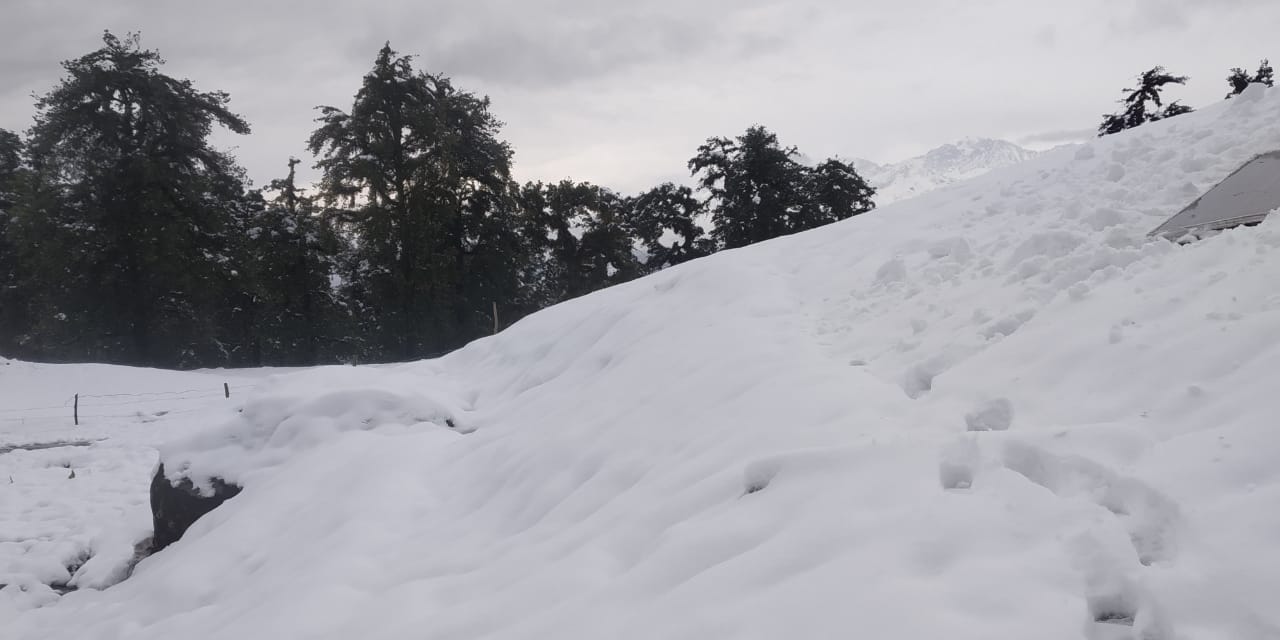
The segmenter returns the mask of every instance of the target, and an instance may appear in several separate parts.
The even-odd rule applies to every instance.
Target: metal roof
[[[1247,162],[1222,181],[1149,234],[1175,238],[1189,233],[1224,229],[1242,225],[1256,224],[1266,217],[1270,211],[1280,208],[1280,151],[1273,151],[1259,155]]]

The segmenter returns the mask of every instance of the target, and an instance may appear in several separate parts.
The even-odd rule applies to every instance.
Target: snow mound
[[[438,428],[465,430],[456,416],[466,412],[457,402],[441,398],[439,389],[408,390],[404,376],[376,367],[353,368],[331,367],[269,381],[258,394],[241,407],[236,418],[215,428],[200,430],[187,437],[169,441],[159,448],[170,481],[186,477],[205,490],[213,477],[238,485],[250,482],[255,472],[276,466],[345,432],[372,430],[386,432],[409,429]]]
[[[554,307],[440,360],[389,367],[335,367],[276,377],[260,385],[240,416],[183,425],[171,450],[197,471],[241,474],[247,489],[193,525],[181,541],[140,563],[131,578],[104,591],[80,590],[33,609],[0,590],[0,628],[15,639],[320,638],[878,638],[1225,639],[1280,637],[1280,551],[1280,477],[1275,370],[1280,361],[1280,219],[1180,246],[1144,234],[1249,158],[1280,146],[1280,91],[1272,90],[1027,160],[819,230],[722,253]]]

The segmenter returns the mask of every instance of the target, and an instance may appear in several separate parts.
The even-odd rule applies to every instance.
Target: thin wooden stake
[[[224,382],[224,396],[225,398],[229,398],[230,394],[229,393],[229,387],[228,383]]]
[[[74,397],[73,412],[73,416],[74,424],[78,427],[78,392]]]
[[[498,333],[499,326],[498,313],[496,301],[493,301],[492,304],[494,325],[493,330],[494,334]]]

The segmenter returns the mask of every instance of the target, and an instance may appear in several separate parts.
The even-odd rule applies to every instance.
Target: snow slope
[[[1254,154],[1280,146],[1280,91],[1254,88],[1238,99],[1083,145],[1069,147],[815,231],[713,256],[545,310],[443,359],[397,366],[321,368],[262,380],[229,420],[224,409],[147,436],[196,476],[234,476],[247,488],[196,524],[180,542],[138,564],[132,578],[103,591],[79,590],[38,609],[0,589],[0,626],[6,639],[481,638],[851,638],[1238,640],[1280,638],[1280,508],[1280,393],[1280,218],[1181,247],[1144,234]]]
[[[896,163],[880,164],[864,159],[855,159],[854,164],[859,173],[877,190],[875,201],[880,206],[919,195],[950,184],[970,179],[996,169],[1020,163],[1038,154],[1007,141],[983,138],[967,138],[960,141],[935,148],[922,155]]]

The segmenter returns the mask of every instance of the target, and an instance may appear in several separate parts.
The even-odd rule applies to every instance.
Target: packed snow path
[[[813,232],[721,254],[546,310],[441,360],[397,366],[321,368],[267,379],[235,412],[178,420],[150,443],[198,478],[216,475],[242,483],[246,490],[197,523],[182,541],[139,564],[131,578],[104,591],[78,590],[40,607],[0,589],[0,627],[14,638],[698,638],[1201,639],[1280,638],[1279,466],[1280,218],[1181,247],[1144,234],[1250,157],[1280,147],[1280,92],[1255,89],[1220,105],[1044,156]],[[82,453],[96,456],[118,435],[114,431]],[[148,474],[141,459],[118,473]]]

